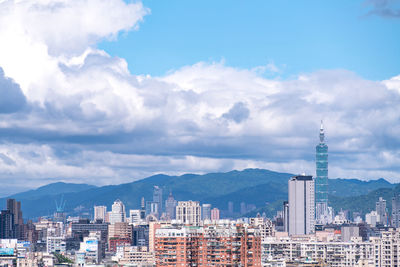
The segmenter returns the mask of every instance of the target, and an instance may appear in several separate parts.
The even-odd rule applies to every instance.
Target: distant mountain
[[[5,198],[0,198],[0,208],[4,209],[6,205],[6,198],[13,198],[21,201],[23,211],[26,211],[27,209],[26,205],[30,206],[32,202],[39,205],[36,200],[46,201],[46,199],[53,199],[52,205],[54,206],[53,209],[55,209],[55,201],[60,202],[61,196],[66,193],[76,193],[84,191],[98,187],[86,184],[76,184],[72,183],[56,182],[58,183],[53,183],[31,190],[11,195]],[[34,206],[33,208],[34,212],[36,209]],[[23,217],[26,217],[25,213]],[[30,216],[26,218],[32,218]]]
[[[388,188],[379,188],[369,192],[369,193],[363,195],[343,197],[334,196],[330,196],[329,199],[330,205],[336,210],[340,210],[340,209],[360,212],[364,215],[370,211],[375,210],[376,206],[375,206],[380,196],[387,201],[386,202],[389,214],[390,214],[392,206],[392,197],[400,195],[400,184]]]
[[[241,171],[232,171],[225,173],[212,173],[203,175],[187,174],[180,176],[156,175],[140,180],[125,184],[96,187],[88,185],[75,185],[59,183],[50,185],[11,196],[22,201],[22,207],[25,218],[34,218],[40,216],[52,215],[55,210],[55,201],[59,201],[62,194],[66,202],[65,211],[70,215],[92,215],[94,205],[105,205],[110,209],[114,200],[119,199],[126,205],[127,210],[139,208],[141,197],[148,201],[152,200],[153,186],[158,185],[163,189],[163,196],[165,200],[171,191],[177,200],[197,200],[203,203],[209,203],[222,210],[226,210],[229,201],[233,201],[235,211],[239,212],[241,202],[254,205],[260,209],[264,207],[271,214],[281,207],[282,201],[287,199],[287,183],[292,174],[259,169],[248,169]],[[354,179],[350,180],[338,179],[329,181],[332,194],[337,197],[343,197],[365,195],[378,186],[385,187],[391,189],[394,185],[382,179],[375,181],[366,182]],[[6,203],[4,198],[0,200],[0,204]]]
[[[380,188],[394,188],[397,184],[392,184],[384,179],[382,178],[377,180],[363,181],[356,179],[342,179],[329,179],[329,194],[331,195],[343,197],[350,196],[363,195],[373,191]]]
[[[9,198],[24,199],[28,199],[51,195],[55,195],[67,193],[78,192],[84,191],[89,189],[96,188],[96,186],[85,184],[78,184],[70,183],[59,182],[55,183],[52,183],[35,189],[20,193],[14,194],[8,197]]]

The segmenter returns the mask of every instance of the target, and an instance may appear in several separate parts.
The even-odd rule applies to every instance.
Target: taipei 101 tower
[[[316,171],[315,188],[316,218],[317,223],[321,223],[328,212],[328,146],[324,143],[325,135],[323,126],[323,122],[321,121],[320,133],[319,135],[320,143],[316,147]]]

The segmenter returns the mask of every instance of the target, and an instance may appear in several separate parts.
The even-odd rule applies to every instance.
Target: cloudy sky
[[[49,0],[0,0],[0,181],[2,185],[0,195],[57,181],[82,182],[98,185],[122,183],[142,178],[156,173],[179,174],[188,172],[201,173],[258,167],[277,171],[315,173],[314,153],[321,119],[324,121],[330,153],[330,177],[373,179],[383,177],[394,182],[400,182],[400,6],[399,0],[319,1],[260,0],[248,1],[197,1]]]

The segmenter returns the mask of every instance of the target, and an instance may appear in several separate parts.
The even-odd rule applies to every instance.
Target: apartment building
[[[201,207],[198,201],[179,201],[177,206],[176,209],[176,219],[179,221],[184,224],[191,225],[200,225],[201,219]]]
[[[123,247],[118,247],[117,250],[115,258],[119,265],[128,266],[155,266],[155,260],[154,253],[149,252],[148,248],[147,247],[139,246],[125,246]]]
[[[132,235],[133,227],[129,223],[123,222],[116,222],[118,223],[110,224],[108,227],[108,236],[109,250],[115,252],[117,246],[126,245],[131,245],[132,243]]]
[[[299,238],[294,237],[276,238],[271,237],[269,238],[265,238],[262,243],[262,259],[263,265],[267,265],[271,262],[282,259],[286,262],[292,262],[304,260],[308,260],[326,264],[333,267],[350,266],[372,266],[373,248],[373,244],[370,242],[364,242],[359,238],[353,238],[351,242],[327,241],[319,241],[314,238],[303,237]]]
[[[155,245],[156,266],[234,266],[238,265],[245,266],[261,266],[261,239],[259,229],[251,226],[239,224],[225,225],[212,224],[199,227],[161,228],[156,230]]]
[[[372,243],[373,249],[372,251],[373,253],[372,257],[374,262],[374,266],[384,267],[388,267],[399,266],[400,262],[400,228],[395,229],[390,229],[386,231],[381,232],[381,237],[371,237],[370,242]]]

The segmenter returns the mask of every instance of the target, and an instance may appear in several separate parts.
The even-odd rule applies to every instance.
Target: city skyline
[[[224,0],[181,1],[174,0],[0,0],[0,267],[89,266],[239,266],[253,267],[290,266],[329,266],[392,267],[400,264],[400,0],[346,0],[326,1],[254,0],[250,1]]]
[[[400,30],[399,6],[391,1],[337,1],[323,4],[316,1],[292,4],[286,1],[244,3],[223,1],[212,5],[208,2],[184,3],[173,1],[169,4],[150,1],[58,1],[0,1],[0,77],[0,180],[4,185],[0,194],[16,192],[59,181],[100,185],[125,183],[159,173],[171,174],[222,172],[238,169],[261,168],[282,172],[314,174],[316,133],[321,118],[329,135],[331,178],[387,179],[392,182],[400,182],[399,126],[400,80],[399,36],[393,33]]]

